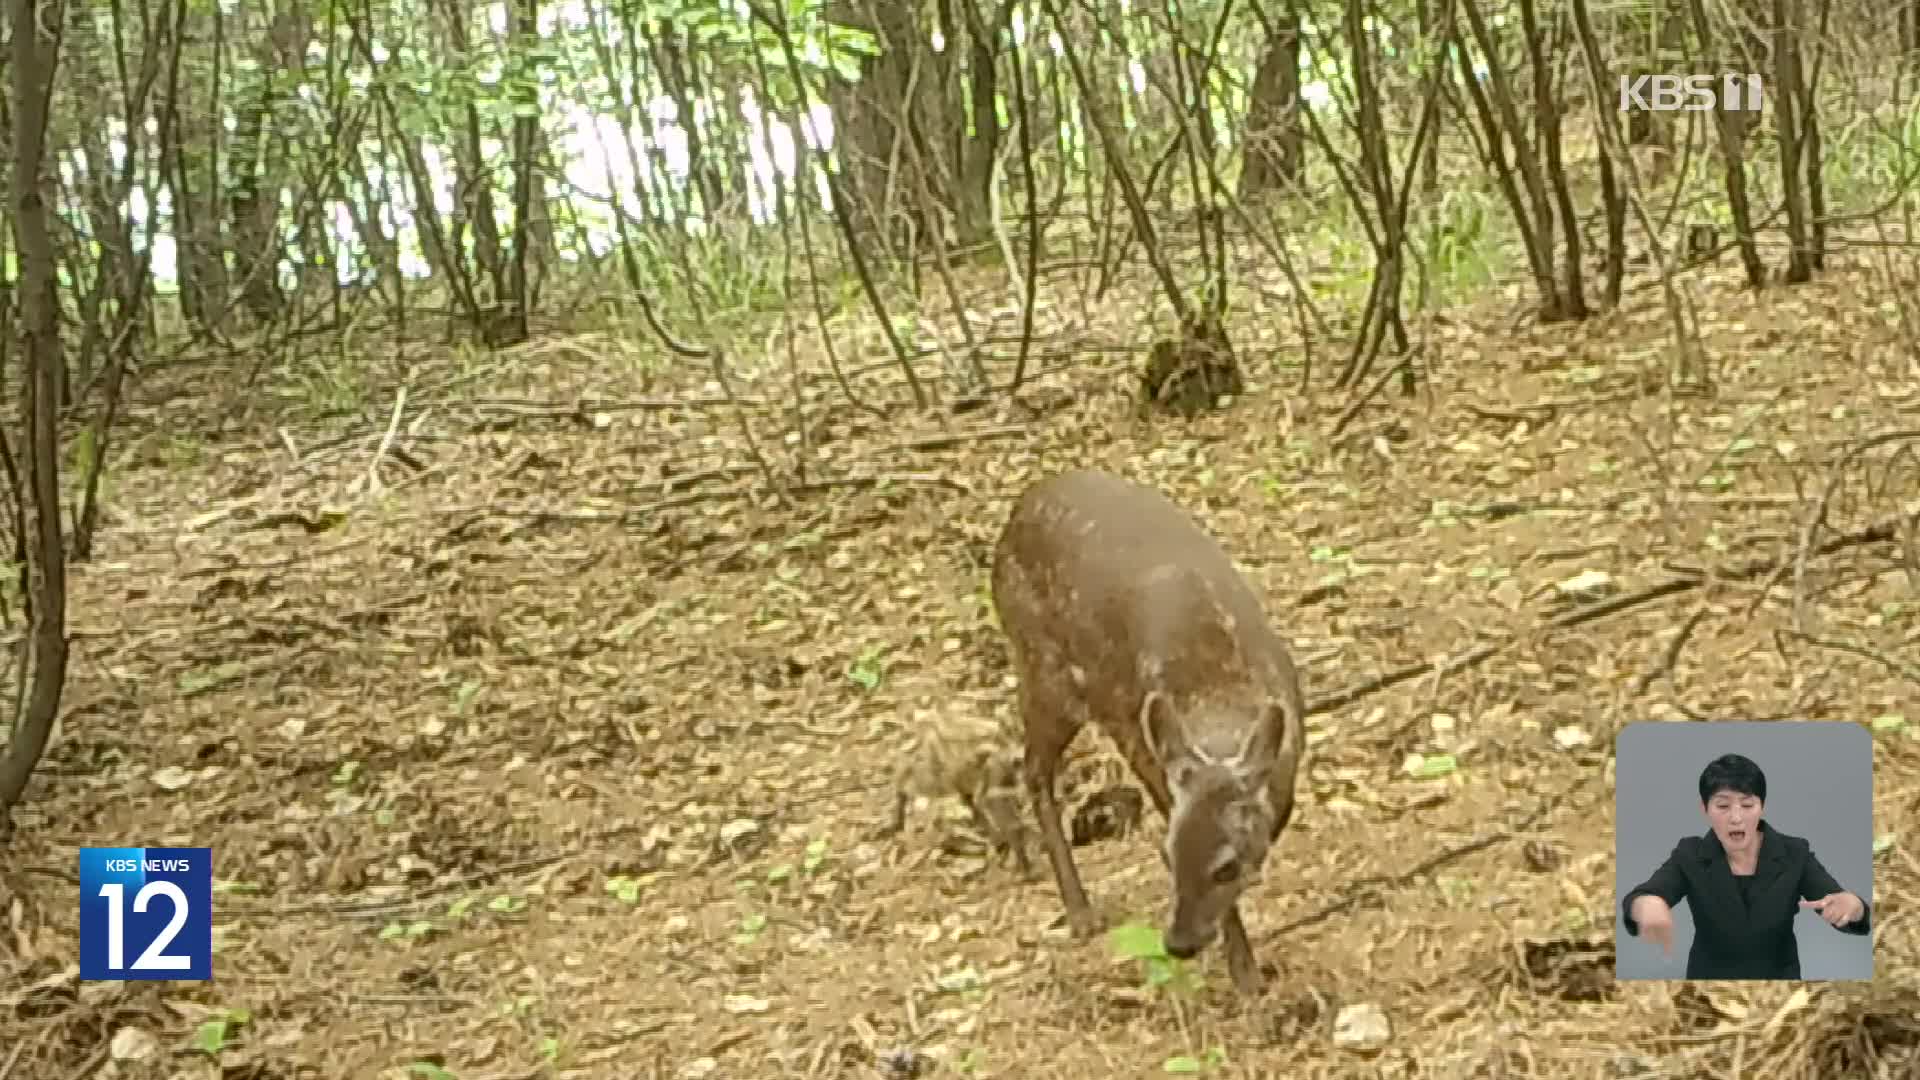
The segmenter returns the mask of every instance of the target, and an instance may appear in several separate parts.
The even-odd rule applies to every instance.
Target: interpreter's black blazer
[[[1806,840],[1777,831],[1762,820],[1759,856],[1748,903],[1743,902],[1724,849],[1715,833],[1681,839],[1664,863],[1645,881],[1627,894],[1622,904],[1628,934],[1638,936],[1640,928],[1631,913],[1634,900],[1641,895],[1657,895],[1673,908],[1684,898],[1690,902],[1695,930],[1684,976],[1689,979],[1798,979],[1802,976],[1794,924],[1800,899],[1816,900],[1843,889],[1812,852]],[[1871,908],[1867,905],[1860,919],[1839,929],[1845,933],[1863,935],[1870,933]]]

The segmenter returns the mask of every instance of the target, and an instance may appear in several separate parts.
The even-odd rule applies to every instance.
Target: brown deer
[[[1295,772],[1303,750],[1303,696],[1289,650],[1266,620],[1260,602],[1223,549],[1191,517],[1159,492],[1105,472],[1075,469],[1039,481],[1019,496],[996,546],[992,574],[993,602],[1012,654],[1025,730],[1024,774],[1038,824],[1075,937],[1086,938],[1099,929],[1063,832],[1054,787],[1062,756],[1089,718],[1114,741],[1167,822],[1163,856],[1172,876],[1173,906],[1163,940],[1168,954],[1187,959],[1223,934],[1232,979],[1241,993],[1256,993],[1261,980],[1237,905],[1292,814]]]

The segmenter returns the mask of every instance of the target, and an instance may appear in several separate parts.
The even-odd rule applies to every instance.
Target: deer
[[[1044,477],[1019,494],[996,543],[991,571],[992,601],[1012,659],[1023,726],[1023,779],[1073,936],[1084,940],[1100,930],[1063,831],[1054,787],[1063,755],[1089,720],[1105,733],[1132,769],[1166,824],[1161,856],[1171,875],[1172,904],[1162,938],[1167,954],[1186,960],[1221,937],[1236,990],[1255,995],[1263,982],[1238,907],[1293,813],[1295,776],[1304,752],[1304,697],[1288,646],[1269,624],[1259,599],[1227,553],[1188,513],[1159,491],[1108,472],[1078,468]]]

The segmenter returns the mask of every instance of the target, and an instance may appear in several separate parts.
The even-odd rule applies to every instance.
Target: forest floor
[[[1299,345],[1264,340],[1257,311],[1234,325],[1254,386],[1228,412],[1189,423],[1133,416],[1134,341],[1086,329],[1142,326],[1138,309],[1091,307],[1020,397],[968,412],[858,409],[821,373],[806,375],[811,445],[796,447],[785,361],[737,376],[757,445],[789,487],[772,496],[702,366],[663,363],[645,338],[560,333],[482,360],[414,351],[365,372],[350,414],[319,423],[283,370],[246,393],[234,377],[184,365],[143,383],[122,431],[98,556],[71,573],[73,658],[62,723],[0,877],[0,1077],[670,1077],[1149,1076],[1185,1070],[1225,1077],[1911,1077],[1920,1066],[1920,821],[1920,583],[1899,539],[1802,553],[1811,508],[1838,474],[1815,545],[1913,512],[1920,474],[1911,442],[1838,459],[1861,438],[1920,427],[1920,379],[1868,268],[1839,257],[1820,283],[1751,295],[1726,266],[1695,285],[1718,384],[1706,397],[1662,391],[1668,335],[1657,287],[1586,323],[1534,327],[1511,290],[1434,322],[1417,399],[1386,396],[1331,438],[1343,401],[1298,393]],[[1235,1001],[1217,946],[1193,961],[1204,983],[1187,993],[1153,985],[1105,939],[1071,941],[1043,858],[1030,881],[963,844],[954,807],[920,808],[897,840],[875,839],[915,708],[937,700],[1008,717],[1008,662],[985,597],[985,560],[1014,495],[1045,470],[1096,465],[1155,483],[1187,504],[1235,552],[1295,647],[1313,700],[1417,664],[1496,647],[1481,663],[1403,680],[1315,713],[1295,817],[1244,910],[1270,982],[1257,1005]],[[1613,982],[1613,741],[1623,724],[1707,717],[1875,721],[1876,981],[1793,986]],[[75,847],[211,845],[217,881],[215,981],[204,984],[78,982]],[[1151,812],[1141,831],[1076,849],[1083,876],[1109,924],[1161,920],[1168,895]],[[1594,570],[1621,595],[1693,574],[1693,585],[1586,623],[1544,628],[1577,604],[1556,586]],[[1101,736],[1078,742],[1065,805],[1124,775]],[[1337,1015],[1374,1005],[1391,1031],[1366,1047],[1335,1039]],[[1820,635],[1860,647],[1846,652],[1792,635],[1796,586]],[[854,380],[864,396],[905,398],[892,369],[879,364]],[[1408,757],[1444,753],[1456,768],[1421,776]]]

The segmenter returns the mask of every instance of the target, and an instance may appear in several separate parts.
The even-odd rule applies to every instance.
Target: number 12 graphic
[[[211,848],[81,848],[80,853],[81,978],[89,980],[173,980],[200,981],[211,980]],[[129,952],[136,954],[130,967],[126,962]]]

